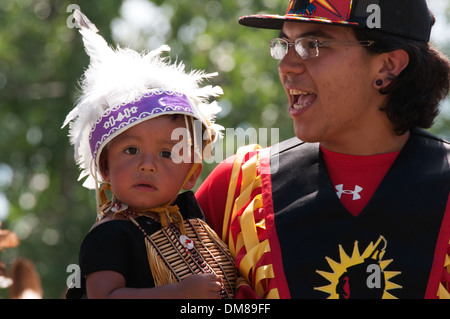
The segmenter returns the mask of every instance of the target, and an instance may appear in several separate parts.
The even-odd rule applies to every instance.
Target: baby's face
[[[183,156],[183,154],[172,154],[172,150],[176,144],[176,148],[180,153],[180,144],[187,140],[178,134],[174,134],[175,141],[171,138],[173,131],[178,128],[184,128],[184,116],[179,116],[175,119],[169,116],[162,116],[142,122],[127,130],[112,140],[107,148],[106,161],[104,166],[103,175],[106,182],[110,182],[112,190],[119,200],[136,209],[146,209],[159,206],[168,202],[177,195],[193,163],[174,161],[173,157]],[[202,168],[198,168],[200,171],[194,173],[185,185],[185,189],[193,188]],[[187,147],[181,147],[181,153]]]

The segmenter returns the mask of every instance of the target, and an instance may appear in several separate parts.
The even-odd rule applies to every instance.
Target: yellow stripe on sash
[[[444,287],[443,283],[439,283],[439,285],[437,295],[439,299],[450,299],[450,294],[446,288]]]
[[[448,282],[444,283],[440,283],[437,296],[441,299],[450,299],[449,287],[450,283]],[[444,265],[444,271],[447,271],[450,276],[450,255],[448,254],[446,254]],[[448,242],[449,246],[450,246],[450,241]]]
[[[260,194],[253,199],[251,204],[246,207],[240,219],[243,235],[244,244],[248,252],[254,247],[259,244],[259,240],[257,232],[256,224],[254,218],[254,210],[261,208],[263,206],[262,199],[262,195]]]
[[[242,176],[241,189],[241,194],[237,197],[234,203],[234,197],[238,179],[241,169],[243,170],[246,166],[248,171],[248,165],[244,165],[241,167],[243,159],[249,152],[262,148],[258,145],[250,145],[238,149],[233,166],[229,187],[224,217],[222,240],[226,241],[228,232],[228,239],[230,252],[234,258],[238,251],[237,247],[242,247],[242,242],[235,243],[232,235],[231,234],[231,228],[229,223],[234,219],[239,211],[249,200],[253,189],[252,186],[253,185],[251,177],[255,180],[256,174],[256,156],[251,158],[254,162],[249,169],[254,169],[254,173],[250,176],[246,174]]]
[[[239,148],[235,156],[235,160],[233,165],[232,172],[229,185],[227,199],[224,214],[224,218],[222,234],[222,240],[226,241],[226,234],[228,233],[230,217],[236,188],[239,175],[240,171],[241,164],[246,154],[247,154],[251,151],[256,150],[261,148],[259,145],[255,144],[254,145],[250,145]]]
[[[231,177],[228,193],[224,222],[223,235],[225,239],[228,234],[228,243],[231,254],[235,257],[239,254],[245,253],[241,260],[237,260],[237,266],[242,276],[259,297],[264,298],[278,299],[279,296],[277,288],[268,289],[270,281],[275,277],[272,264],[262,264],[260,260],[263,255],[270,252],[270,246],[268,238],[260,242],[258,235],[258,229],[262,234],[266,229],[265,219],[255,219],[255,212],[264,208],[262,196],[261,192],[254,191],[262,186],[261,177],[258,173],[259,161],[259,154],[256,154],[242,163],[248,153],[261,148],[257,145],[253,145],[246,147],[240,148],[237,153]],[[239,195],[234,199],[237,182],[240,173],[242,173],[240,189]],[[271,261],[270,257],[266,260]],[[235,238],[232,237],[234,232]],[[265,216],[262,214],[257,216]]]

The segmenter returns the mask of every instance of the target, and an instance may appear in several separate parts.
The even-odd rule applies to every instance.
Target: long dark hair
[[[379,31],[375,29],[354,29],[356,38],[360,40],[375,40],[374,45],[366,48],[373,54],[379,54],[401,49],[405,50],[409,55],[409,65],[397,76],[391,75],[392,82],[386,87],[380,90],[380,93],[388,96],[386,103],[382,106],[381,110],[385,111],[388,117],[393,124],[396,132],[402,134],[415,127],[430,128],[438,114],[440,101],[445,98],[449,91],[450,81],[450,61],[429,43],[414,40]]]

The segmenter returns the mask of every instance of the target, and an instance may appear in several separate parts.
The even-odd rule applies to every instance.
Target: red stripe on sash
[[[269,240],[272,258],[273,269],[275,274],[276,286],[277,286],[280,299],[291,299],[288,285],[285,276],[282,261],[281,250],[276,231],[272,198],[271,175],[267,173],[270,172],[270,148],[267,148],[260,150],[261,179],[263,192],[262,193],[264,207],[266,226],[267,236]]]

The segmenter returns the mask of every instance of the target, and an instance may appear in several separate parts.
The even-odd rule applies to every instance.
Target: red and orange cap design
[[[285,15],[267,14],[261,14],[245,16],[239,19],[239,23],[246,26],[258,28],[273,29],[281,29],[286,21],[329,24],[334,25],[341,25],[353,27],[370,28],[371,26],[367,24],[368,19],[375,13],[380,20],[378,30],[387,32],[417,40],[429,42],[431,30],[434,20],[425,0],[290,0]],[[377,8],[377,12],[373,11],[373,8]]]

